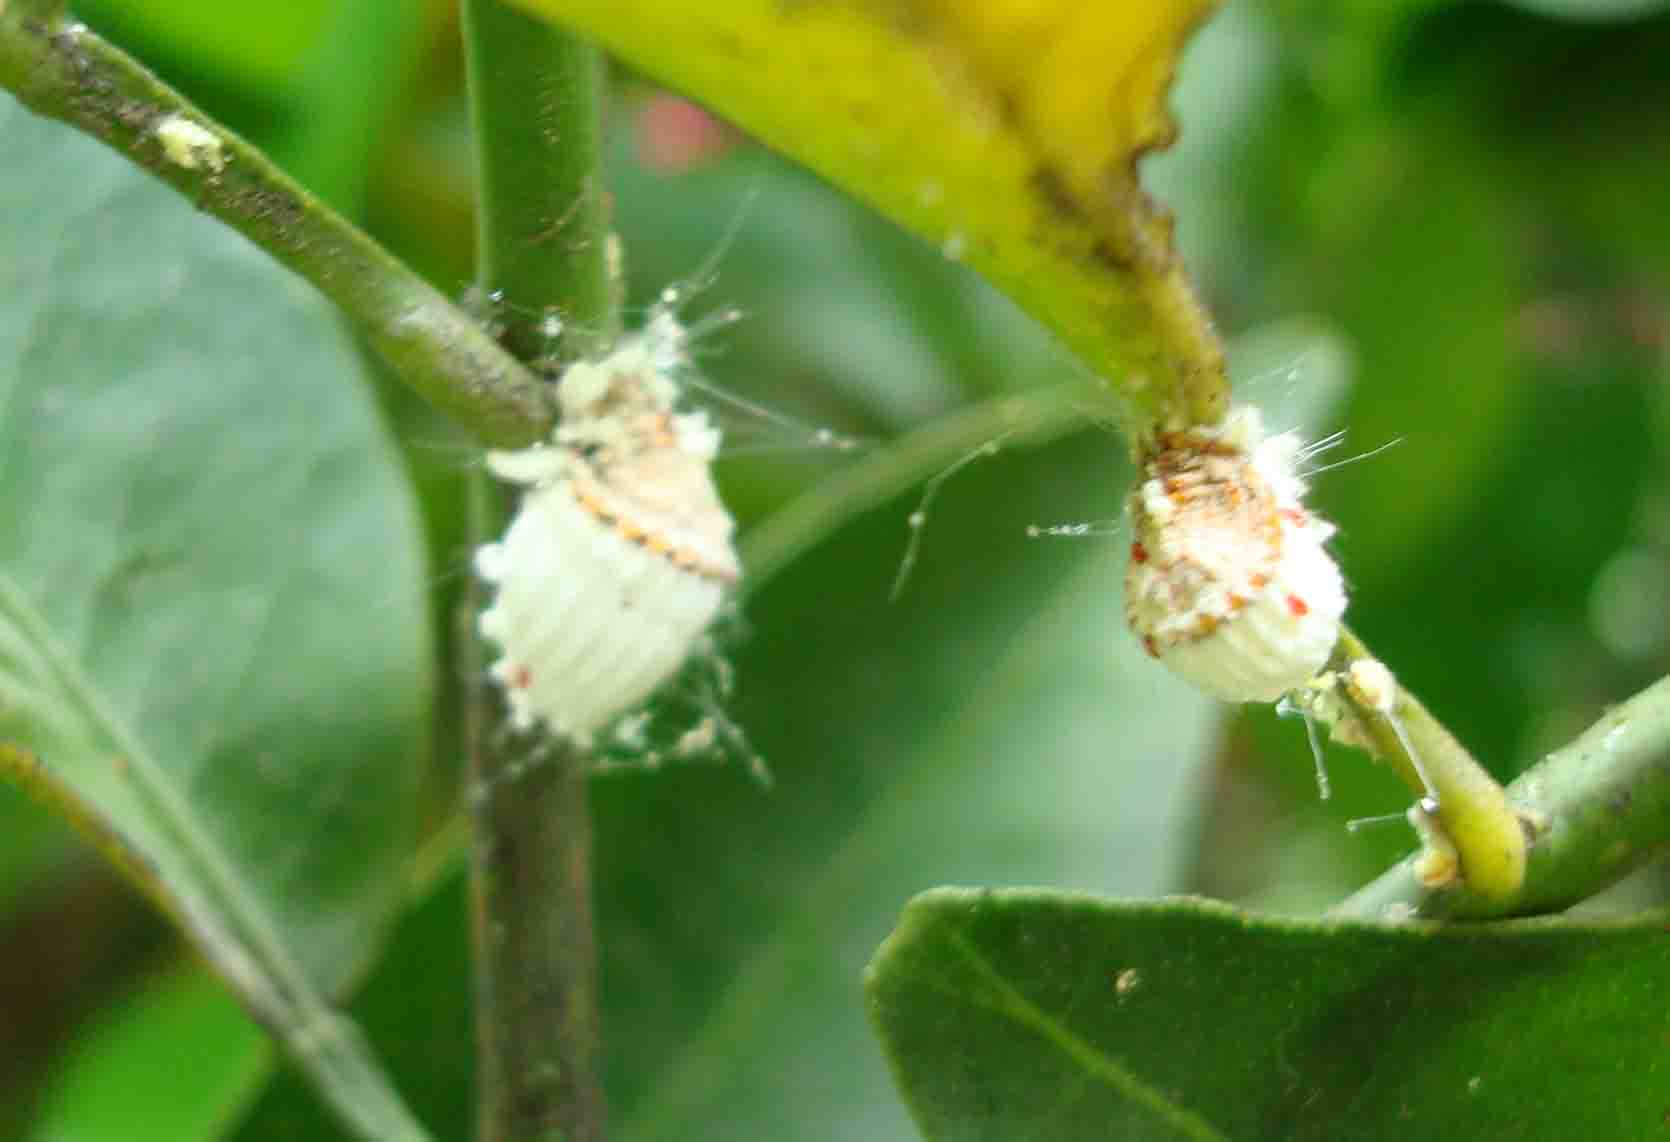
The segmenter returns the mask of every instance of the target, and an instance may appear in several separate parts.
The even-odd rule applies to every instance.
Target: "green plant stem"
[[[1501,786],[1424,706],[1399,683],[1389,712],[1363,701],[1350,684],[1341,683],[1340,693],[1373,743],[1375,754],[1387,763],[1418,798],[1435,793],[1439,804],[1438,821],[1459,854],[1461,879],[1473,894],[1503,900],[1519,892],[1525,875],[1526,835]],[[1329,668],[1348,680],[1353,663],[1375,659],[1353,632],[1344,628]]]
[[[553,419],[545,389],[534,374],[496,344],[479,323],[283,173],[259,151],[211,119],[137,62],[81,25],[63,20],[58,4],[0,2],[0,84],[33,111],[79,128],[179,190],[200,208],[240,232],[317,287],[339,307],[403,381],[489,444],[512,447],[530,443],[548,433]],[[164,146],[167,127],[187,124],[207,141],[186,158]]]
[[[550,743],[533,763],[508,758],[502,746],[503,711],[482,686],[469,704],[471,925],[474,960],[478,1142],[596,1142],[606,1136],[606,1102],[598,1073],[601,1039],[591,895],[591,838],[585,753],[564,743]],[[466,640],[473,678],[486,678],[477,640]],[[467,608],[470,621],[480,611],[478,605]]]
[[[555,742],[533,760],[509,754],[494,729],[504,715],[480,690],[471,704],[472,905],[478,1050],[478,1138],[483,1142],[525,1142],[536,1139],[595,1142],[605,1136],[606,1103],[598,1074],[600,1027],[591,889],[591,840],[585,751]],[[463,7],[468,83],[475,129],[478,178],[478,288],[503,300],[503,338],[512,349],[531,360],[552,351],[539,319],[554,312],[566,327],[606,336],[615,324],[608,271],[606,202],[597,183],[601,154],[602,64],[594,48],[489,0],[466,0]],[[480,535],[493,513],[478,482],[473,519]],[[591,347],[565,335],[563,349]]]
[[[1670,848],[1670,679],[1664,679],[1612,709],[1579,737],[1550,755],[1507,787],[1507,798],[1536,829],[1537,836],[1529,851],[1523,886],[1510,896],[1493,900],[1461,887],[1435,891],[1420,885],[1407,859],[1332,909],[1331,915],[1371,919],[1420,918],[1481,919],[1558,911],[1587,898]]]
[[[500,3],[472,0],[462,6],[477,172],[477,281],[499,299],[500,340],[519,360],[532,361],[555,351],[542,320],[551,313],[562,321],[564,345],[579,355],[606,343],[616,331],[595,324],[612,316],[606,256],[607,200],[599,181],[602,121],[597,106],[587,98],[601,85],[603,66],[599,53],[546,24]]]

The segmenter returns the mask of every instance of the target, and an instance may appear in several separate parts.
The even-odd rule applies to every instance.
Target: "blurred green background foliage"
[[[1192,45],[1174,101],[1184,128],[1176,149],[1145,164],[1151,187],[1175,210],[1184,255],[1221,326],[1240,347],[1237,382],[1254,400],[1306,404],[1308,432],[1346,431],[1337,458],[1398,444],[1316,479],[1317,506],[1337,523],[1358,632],[1500,777],[1509,778],[1670,665],[1670,418],[1665,401],[1670,321],[1670,4],[1645,2],[1399,3],[1233,0]],[[938,883],[1049,884],[1124,897],[1195,891],[1253,906],[1302,913],[1332,903],[1409,847],[1401,828],[1346,834],[1345,819],[1403,808],[1390,774],[1330,746],[1335,799],[1317,801],[1302,729],[1265,709],[1227,710],[1202,700],[1140,658],[1122,627],[1119,535],[1029,540],[1027,525],[1117,520],[1127,476],[1123,442],[1090,423],[1051,444],[979,459],[942,488],[903,597],[888,601],[919,485],[843,525],[750,594],[729,649],[739,678],[732,713],[771,765],[777,783],[763,791],[737,767],[609,776],[594,783],[609,1093],[622,1139],[893,1138],[911,1131],[862,1015],[859,971],[909,895]],[[983,399],[1075,379],[1078,366],[964,269],[631,75],[617,72],[609,179],[637,311],[664,284],[695,272],[733,221],[738,233],[701,305],[740,305],[749,319],[701,345],[713,381],[807,423],[885,442]],[[165,928],[79,843],[7,787],[0,805],[0,1136],[45,1139],[326,1138],[336,1130]],[[455,21],[449,3],[365,0],[257,6],[90,0],[76,11],[264,148],[453,295],[471,274],[470,164]],[[353,1003],[414,1108],[442,1138],[467,1135],[471,1081],[462,886],[440,857]],[[425,515],[441,675],[449,671],[464,548],[461,486],[469,445],[396,385],[378,385]],[[804,447],[801,433],[728,417],[734,449],[719,473],[744,532],[855,457]],[[435,708],[426,813],[431,856],[454,801],[459,727],[446,685]],[[1670,893],[1662,866],[1591,907],[1634,907]]]

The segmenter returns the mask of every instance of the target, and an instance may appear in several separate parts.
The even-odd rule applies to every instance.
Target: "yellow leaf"
[[[1159,420],[1177,425],[1217,421],[1227,397],[1221,346],[1174,253],[1169,216],[1142,191],[1136,172],[1139,157],[1173,138],[1165,98],[1183,45],[1214,0],[1092,2],[1067,0],[512,0],[517,4],[587,34],[649,76],[699,101],[981,272],[1109,379],[1138,433]]]

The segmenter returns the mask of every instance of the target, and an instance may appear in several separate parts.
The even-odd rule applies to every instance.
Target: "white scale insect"
[[[1266,436],[1258,409],[1246,405],[1233,411],[1219,427],[1158,434],[1129,502],[1133,533],[1126,579],[1126,620],[1147,651],[1176,673],[1212,695],[1231,702],[1273,702],[1307,684],[1324,667],[1338,639],[1347,597],[1339,568],[1324,547],[1335,528],[1304,507],[1305,483],[1295,470],[1303,449],[1296,433]]]
[[[1126,501],[1132,534],[1125,584],[1126,621],[1147,652],[1185,680],[1217,698],[1233,703],[1274,702],[1306,689],[1324,668],[1339,638],[1347,598],[1340,570],[1324,546],[1336,529],[1304,506],[1306,483],[1298,473],[1300,463],[1339,442],[1337,435],[1307,448],[1295,432],[1267,435],[1258,408],[1240,405],[1218,425],[1157,433],[1147,448],[1137,484]],[[896,599],[916,561],[926,513],[942,483],[979,457],[995,454],[1002,436],[968,453],[930,479],[909,521],[910,537],[891,592]],[[1093,523],[1028,527],[1028,536],[1084,536],[1111,533]]]
[[[1341,571],[1324,546],[1336,529],[1304,506],[1307,485],[1296,469],[1307,453],[1296,433],[1266,434],[1258,408],[1241,405],[1216,426],[1157,433],[1128,502],[1133,534],[1126,574],[1126,620],[1148,653],[1193,685],[1229,703],[1278,702],[1278,712],[1298,711],[1305,717],[1321,795],[1328,797],[1328,783],[1312,718],[1323,720],[1337,741],[1376,750],[1336,691],[1342,684],[1359,701],[1386,717],[1425,787],[1425,795],[1407,816],[1421,834],[1428,865],[1454,871],[1453,852],[1444,858],[1436,816],[1439,802],[1430,779],[1395,710],[1396,682],[1379,661],[1358,659],[1341,675],[1325,672],[1340,635],[1347,598]]]
[[[524,489],[519,507],[502,540],[477,550],[476,572],[496,589],[491,606],[479,617],[480,632],[502,650],[490,672],[505,690],[513,726],[523,730],[538,728],[582,744],[639,706],[683,665],[711,626],[741,571],[732,541],[733,521],[718,496],[710,471],[722,436],[703,411],[679,411],[679,372],[688,367],[689,332],[676,319],[677,290],[668,290],[653,308],[643,330],[625,337],[605,357],[569,365],[556,382],[561,422],[549,441],[518,451],[490,451],[486,464],[493,474]]]

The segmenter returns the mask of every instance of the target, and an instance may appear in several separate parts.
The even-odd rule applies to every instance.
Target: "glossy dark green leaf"
[[[1670,942],[1662,915],[1619,927],[1545,921],[1439,929],[1312,924],[1264,919],[1202,900],[1127,904],[1056,893],[938,890],[915,899],[871,966],[867,993],[895,1073],[928,1139],[1271,1139],[1487,1139],[1650,1138],[1662,1130],[1670,1081],[1670,977],[1664,970]]]

